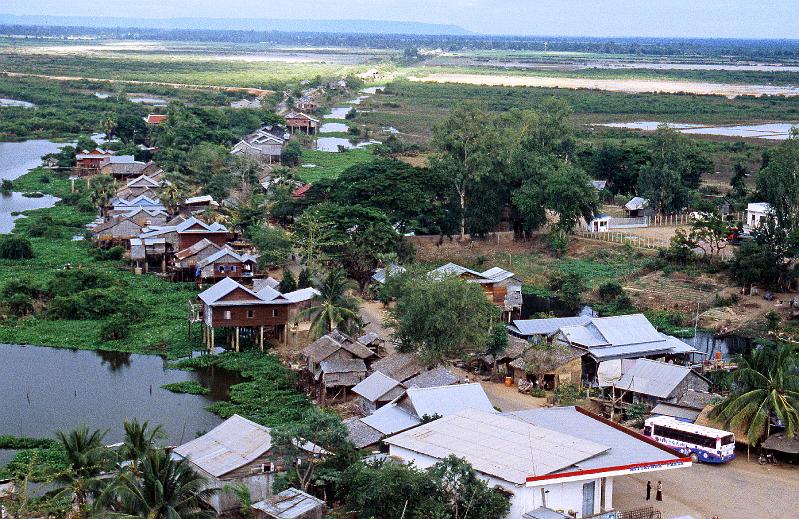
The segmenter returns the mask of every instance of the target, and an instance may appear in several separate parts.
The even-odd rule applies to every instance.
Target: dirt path
[[[364,300],[360,305],[359,314],[362,319],[368,323],[363,333],[374,332],[385,340],[386,354],[394,353],[395,349],[394,343],[390,341],[391,334],[393,330],[385,326],[384,322],[387,315],[382,303],[375,301],[368,301]]]
[[[89,81],[113,84],[149,85],[164,86],[176,88],[201,89],[218,91],[239,92],[246,93],[247,95],[260,96],[269,94],[273,91],[256,88],[206,85],[160,82],[148,81],[82,77],[74,76],[56,76],[48,75],[2,71],[0,74],[10,77],[27,77],[47,79],[57,81]]]
[[[690,93],[704,95],[721,95],[726,97],[778,95],[791,97],[799,95],[799,88],[767,85],[746,85],[667,80],[625,79],[596,79],[573,77],[522,76],[457,73],[435,73],[424,77],[409,77],[409,81],[444,83],[455,83],[494,86],[516,86],[614,91],[628,93]]]
[[[789,465],[781,466],[759,466],[756,461],[747,462],[745,451],[738,453],[739,458],[725,465],[698,464],[686,469],[679,469],[649,474],[619,477],[614,480],[614,507],[621,510],[632,509],[649,505],[661,510],[665,519],[688,515],[696,519],[709,519],[716,514],[720,519],[757,518],[799,518],[799,467]],[[645,502],[645,490],[647,479],[655,487],[659,479],[663,481],[664,502],[654,501],[654,487],[652,501]]]

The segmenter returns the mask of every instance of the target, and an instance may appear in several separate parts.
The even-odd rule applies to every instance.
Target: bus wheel
[[[692,463],[698,463],[699,461],[699,456],[694,452],[693,451],[690,455],[690,456]]]

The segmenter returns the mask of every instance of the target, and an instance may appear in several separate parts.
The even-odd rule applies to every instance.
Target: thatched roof
[[[565,364],[584,355],[583,351],[567,345],[554,344],[531,346],[522,356],[510,363],[511,367],[524,370],[531,373],[552,373]]]

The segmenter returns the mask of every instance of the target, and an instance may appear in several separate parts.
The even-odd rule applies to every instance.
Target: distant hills
[[[350,33],[365,34],[369,33],[421,35],[443,35],[454,36],[475,34],[458,26],[405,21],[353,20],[246,19],[208,18],[170,18],[166,19],[76,16],[16,15],[0,13],[0,25],[54,26],[104,28],[125,28],[199,30],[275,31],[289,32],[338,33]]]

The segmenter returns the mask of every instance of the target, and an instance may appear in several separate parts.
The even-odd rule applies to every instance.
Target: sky
[[[357,19],[411,21],[457,25],[474,32],[486,34],[600,36],[778,38],[799,38],[799,0],[301,0],[0,0],[0,13],[23,15],[82,15],[146,18],[200,17],[211,18]]]

